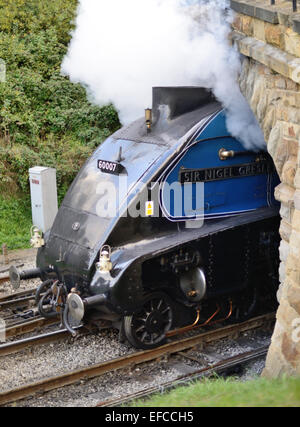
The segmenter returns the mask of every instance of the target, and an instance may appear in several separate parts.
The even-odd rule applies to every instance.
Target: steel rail
[[[12,294],[8,294],[1,296],[0,297],[0,308],[1,306],[1,305],[9,301],[20,299],[24,297],[31,296],[34,298],[35,297],[36,289],[30,289],[28,290]]]
[[[8,308],[19,307],[24,305],[29,305],[29,302],[35,299],[35,296],[33,295],[31,296],[29,296],[21,298],[14,299],[2,302],[0,302],[0,310],[2,310]]]
[[[160,393],[160,394],[165,393],[179,386],[186,386],[192,382],[202,379],[204,377],[209,377],[215,374],[221,374],[239,366],[261,358],[266,356],[269,348],[268,345],[257,349],[234,356],[218,362],[214,364],[198,370],[187,375],[184,375],[174,380],[166,382],[158,386],[149,388],[123,397],[99,402],[95,407],[116,407],[125,404],[129,404],[139,399],[146,399],[151,397],[152,395]]]
[[[24,339],[13,342],[5,343],[7,344],[0,345],[0,357],[1,357],[16,353],[26,349],[27,348],[35,347],[40,345],[47,344],[55,342],[66,339],[71,337],[70,333],[65,329],[56,331],[45,334],[42,334],[37,336]],[[87,333],[87,330],[82,327],[79,327],[74,329],[79,332],[77,334],[83,335]]]
[[[21,387],[5,391],[0,393],[0,405],[2,405],[29,397],[39,393],[43,393],[69,385],[73,384],[81,380],[98,377],[104,374],[161,358],[162,356],[166,356],[214,341],[246,331],[259,328],[275,319],[275,314],[271,313],[250,320],[241,324],[233,325],[191,337],[178,341],[171,342],[161,347],[150,350],[138,352],[119,358],[100,363],[87,367],[81,368],[77,370],[29,384],[25,385]]]
[[[19,292],[20,293],[6,295],[2,297],[0,297],[0,313],[8,309],[21,308],[30,308],[31,304],[35,299],[35,295],[36,291],[35,289],[31,289],[31,290]],[[22,313],[18,313],[15,315],[17,318],[17,320],[21,317]],[[19,323],[19,322],[16,323],[12,325],[15,325]],[[13,313],[12,315],[9,317],[13,317]],[[8,328],[11,325],[7,325]],[[4,315],[4,319],[5,321],[5,317]]]
[[[26,321],[22,323],[8,327],[5,331],[6,338],[11,338],[24,334],[32,332],[39,328],[56,324],[60,323],[58,318],[48,319],[47,319],[40,317],[34,320]]]

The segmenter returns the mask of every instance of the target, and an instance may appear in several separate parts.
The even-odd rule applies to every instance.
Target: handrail
[[[297,12],[298,7],[297,4],[297,0],[292,0],[292,2],[293,12]],[[275,0],[270,0],[270,4],[273,5],[275,5],[276,1],[275,3]]]

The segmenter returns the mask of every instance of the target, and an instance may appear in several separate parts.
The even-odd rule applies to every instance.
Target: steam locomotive
[[[76,335],[76,325],[90,323],[103,327],[111,326],[119,329],[121,339],[125,339],[136,348],[149,349],[160,345],[179,328],[185,330],[217,320],[230,318],[237,322],[253,315],[261,304],[272,303],[278,283],[278,265],[279,225],[278,204],[274,198],[274,188],[279,182],[272,160],[266,152],[249,152],[227,130],[224,109],[209,90],[197,87],[155,87],[153,91],[153,107],[145,111],[147,116],[119,130],[98,147],[82,168],[69,190],[59,210],[52,229],[43,236],[35,229],[35,237],[39,247],[36,269],[20,272],[13,266],[10,273],[12,285],[17,288],[21,280],[39,277],[42,281],[37,290],[36,299],[41,314],[45,317],[60,316],[64,325],[72,334]]]

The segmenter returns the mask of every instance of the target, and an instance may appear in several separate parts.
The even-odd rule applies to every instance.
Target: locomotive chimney
[[[152,121],[153,125],[162,120],[172,120],[181,115],[193,111],[210,102],[215,101],[215,99],[211,91],[204,88],[190,86],[192,87],[153,87],[153,98]],[[164,114],[161,113],[163,107],[167,107],[163,109],[168,112],[168,117],[164,117]]]

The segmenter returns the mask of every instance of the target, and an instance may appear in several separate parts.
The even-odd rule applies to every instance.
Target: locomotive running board
[[[179,232],[171,233],[165,235],[151,240],[144,240],[135,244],[130,243],[120,247],[112,253],[112,261],[114,265],[119,264],[130,266],[134,262],[138,260],[143,261],[167,252],[179,246],[202,239],[221,232],[234,229],[241,226],[246,225],[267,219],[279,217],[279,213],[277,208],[265,208],[227,218],[206,221],[201,228],[191,229],[183,229]],[[125,269],[122,270],[117,280],[119,280]]]

